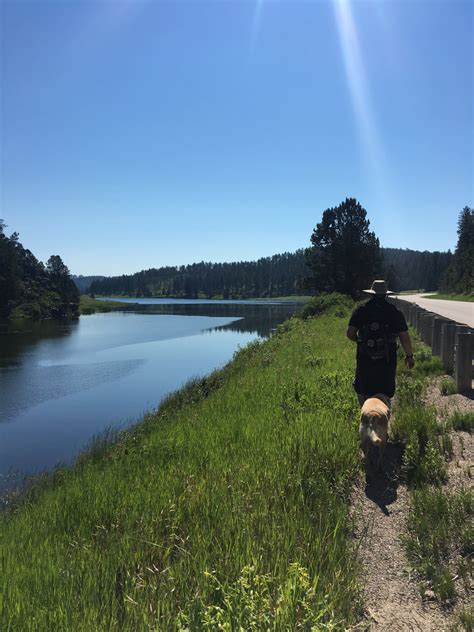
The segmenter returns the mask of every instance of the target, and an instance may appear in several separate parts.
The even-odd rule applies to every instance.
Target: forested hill
[[[17,232],[8,237],[4,233],[5,224],[0,219],[0,318],[74,318],[78,316],[79,310],[79,293],[69,274],[68,269],[57,255],[51,256],[46,265],[37,260],[30,250],[24,248],[19,241]]]
[[[91,283],[90,292],[103,295],[110,294],[121,294],[137,296],[147,296],[198,297],[198,296],[231,298],[236,297],[266,297],[290,295],[300,293],[297,281],[307,273],[303,250],[293,253],[285,253],[251,262],[217,263],[200,262],[186,266],[155,268],[129,275],[109,278]]]
[[[149,297],[212,297],[235,298],[274,297],[308,293],[302,282],[309,272],[306,266],[304,250],[300,249],[293,253],[286,253],[248,262],[222,263],[209,263],[203,262],[185,266],[154,268],[133,274],[106,278],[92,282],[89,291],[94,294],[103,295],[122,295]],[[437,290],[442,275],[448,266],[452,256],[450,252],[422,252],[404,249],[382,248],[383,260],[383,268],[380,272],[388,281],[390,286],[397,291],[412,289]]]
[[[425,291],[435,291],[439,289],[441,280],[453,257],[451,251],[443,252],[436,251],[432,252],[393,248],[381,248],[383,256],[384,267],[383,274],[395,291],[399,291],[415,289],[421,289]]]
[[[102,275],[87,276],[79,275],[72,275],[71,277],[78,289],[81,294],[84,294],[88,292],[91,284],[95,281],[99,281],[108,278]]]

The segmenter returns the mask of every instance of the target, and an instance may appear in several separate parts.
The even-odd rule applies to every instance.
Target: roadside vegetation
[[[205,629],[339,629],[350,626],[360,618],[357,552],[351,534],[348,493],[361,468],[357,443],[357,402],[351,388],[354,349],[344,336],[348,313],[342,316],[326,315],[313,319],[292,319],[283,324],[272,338],[262,343],[256,342],[238,352],[233,361],[222,370],[193,383],[166,399],[157,411],[110,444],[98,442],[72,469],[60,469],[32,488],[20,503],[0,515],[2,575],[7,578],[0,607],[0,627],[5,630]]]
[[[440,387],[440,391],[442,395],[446,396],[451,395],[456,393],[456,384],[453,378],[449,376],[447,376],[441,380]]]
[[[457,294],[439,293],[434,294],[428,294],[424,296],[424,298],[435,299],[446,300],[470,302],[474,302],[474,294]]]
[[[465,485],[455,489],[449,486],[449,462],[453,456],[452,430],[473,431],[474,413],[454,413],[440,420],[435,409],[422,402],[429,378],[443,373],[438,358],[431,357],[429,349],[412,333],[415,343],[415,357],[418,361],[415,370],[410,372],[401,367],[400,372],[395,414],[392,428],[393,438],[404,443],[402,471],[407,485],[411,492],[406,534],[402,538],[410,565],[417,574],[420,581],[420,590],[423,596],[431,594],[445,604],[454,605],[458,595],[468,595],[473,570],[472,562],[474,534],[472,524],[474,513],[474,495],[468,478]],[[463,620],[469,618],[469,612],[463,610],[458,618],[462,629],[471,629],[463,626]],[[443,394],[452,394],[447,378],[441,382]]]

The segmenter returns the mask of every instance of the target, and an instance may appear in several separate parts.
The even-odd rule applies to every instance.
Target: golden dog
[[[359,430],[361,447],[364,454],[365,469],[368,476],[373,466],[377,471],[380,470],[387,441],[389,420],[390,418],[390,399],[383,394],[376,394],[366,400],[362,406],[361,410]]]

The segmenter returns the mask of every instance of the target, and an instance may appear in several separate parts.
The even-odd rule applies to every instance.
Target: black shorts
[[[390,398],[394,396],[395,388],[396,364],[390,363],[377,364],[370,366],[365,366],[357,365],[355,377],[353,384],[354,390],[359,394],[364,394],[365,396],[370,397],[378,393],[382,393]]]

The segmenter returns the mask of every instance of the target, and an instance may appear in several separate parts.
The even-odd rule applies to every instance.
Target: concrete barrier
[[[394,299],[393,302],[404,315],[406,320],[418,333],[422,341],[431,347],[433,355],[439,356],[447,373],[454,375],[457,392],[463,393],[472,391],[472,380],[474,376],[473,358],[474,354],[474,330],[465,324],[457,323],[447,318],[426,310],[415,303],[411,303],[402,299]]]
[[[442,323],[441,346],[441,361],[447,373],[452,374],[454,370],[454,349],[455,345],[456,323],[451,321],[452,322]]]
[[[471,391],[472,387],[472,376],[473,340],[474,336],[469,332],[460,331],[456,333],[455,344],[455,366],[454,377],[456,385],[456,389],[458,393],[466,393]]]
[[[422,315],[427,312],[426,311],[425,309],[420,307],[417,311],[416,314],[415,327],[418,334],[421,335],[421,321]]]
[[[433,326],[436,315],[431,312],[427,312],[422,315],[421,320],[421,335],[422,341],[431,347],[433,338]]]
[[[440,357],[441,355],[442,333],[442,325],[453,321],[445,317],[435,316],[433,324],[432,350],[433,355]]]

